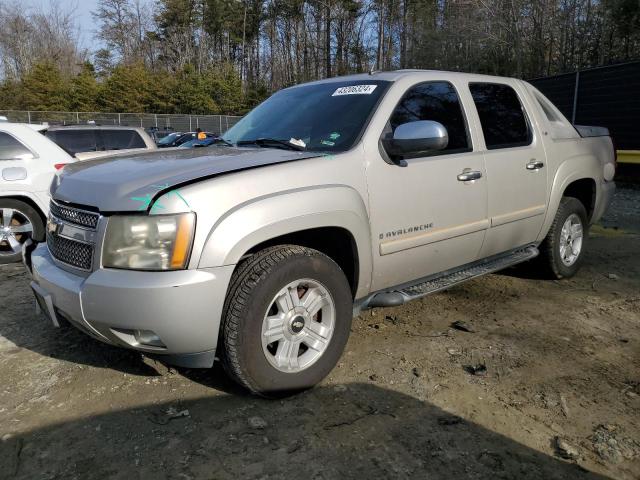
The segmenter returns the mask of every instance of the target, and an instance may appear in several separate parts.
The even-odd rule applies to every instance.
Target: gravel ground
[[[606,228],[621,229],[632,232],[640,233],[640,183],[634,184],[623,184],[619,185],[611,205],[606,215],[600,223]]]
[[[593,227],[583,270],[573,280],[541,281],[524,266],[488,276],[401,307],[367,311],[354,320],[351,338],[340,364],[322,384],[309,392],[278,402],[249,397],[227,381],[217,366],[213,371],[174,369],[134,353],[100,344],[69,327],[56,329],[35,313],[26,275],[21,265],[0,266],[0,478],[41,479],[145,478],[222,479],[447,478],[559,479],[572,478],[640,479],[640,189],[620,188],[610,211],[601,226]],[[468,332],[451,327],[454,321],[467,327]]]

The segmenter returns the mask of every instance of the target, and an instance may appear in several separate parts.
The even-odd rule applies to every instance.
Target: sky
[[[69,4],[73,5],[77,4],[76,14],[78,17],[78,24],[80,28],[80,33],[82,36],[83,41],[87,42],[87,47],[90,47],[93,42],[93,36],[95,33],[94,21],[91,12],[96,10],[98,4],[98,0],[61,0],[61,4],[69,3]]]
[[[95,33],[95,27],[91,12],[96,10],[97,6],[98,0],[59,0],[62,7],[67,5],[76,7],[77,22],[80,29],[81,40],[84,47],[94,50],[93,45],[94,41],[93,37]]]
[[[57,2],[62,10],[66,11],[72,9],[76,18],[76,23],[79,29],[80,39],[83,48],[93,51],[97,49],[94,37],[96,29],[96,25],[91,13],[97,9],[98,0],[12,0],[31,9],[48,10],[49,6],[52,2]]]

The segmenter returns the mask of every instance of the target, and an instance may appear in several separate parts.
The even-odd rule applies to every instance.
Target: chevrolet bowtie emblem
[[[62,222],[61,222],[56,219],[52,217],[49,217],[47,224],[47,231],[50,235],[51,234],[59,233],[62,227]]]

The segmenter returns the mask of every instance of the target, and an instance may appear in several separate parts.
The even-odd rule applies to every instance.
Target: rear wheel
[[[18,200],[8,199],[0,199],[0,264],[5,264],[20,261],[22,257],[22,244],[28,239],[38,239],[44,237],[44,225],[41,217],[38,212],[26,203]]]
[[[588,233],[588,223],[586,210],[584,206],[578,199],[571,197],[563,197],[551,227],[541,246],[540,260],[543,267],[550,276],[557,279],[572,277],[576,274],[582,262]]]
[[[351,289],[343,272],[333,260],[318,251],[298,246],[286,245],[269,248],[257,253],[243,262],[234,274],[224,307],[222,333],[223,364],[228,374],[237,382],[252,392],[266,396],[282,396],[311,387],[323,379],[334,367],[342,353],[350,332],[352,313]]]

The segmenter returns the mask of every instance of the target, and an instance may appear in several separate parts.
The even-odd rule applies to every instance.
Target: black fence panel
[[[542,78],[529,81],[550,100],[554,103],[554,105],[571,121],[573,110],[576,74],[566,74],[557,76]]]
[[[567,118],[579,125],[592,125],[608,127],[619,150],[640,150],[640,61],[622,64],[585,70],[574,73],[532,80],[530,82],[550,99],[563,113]]]

